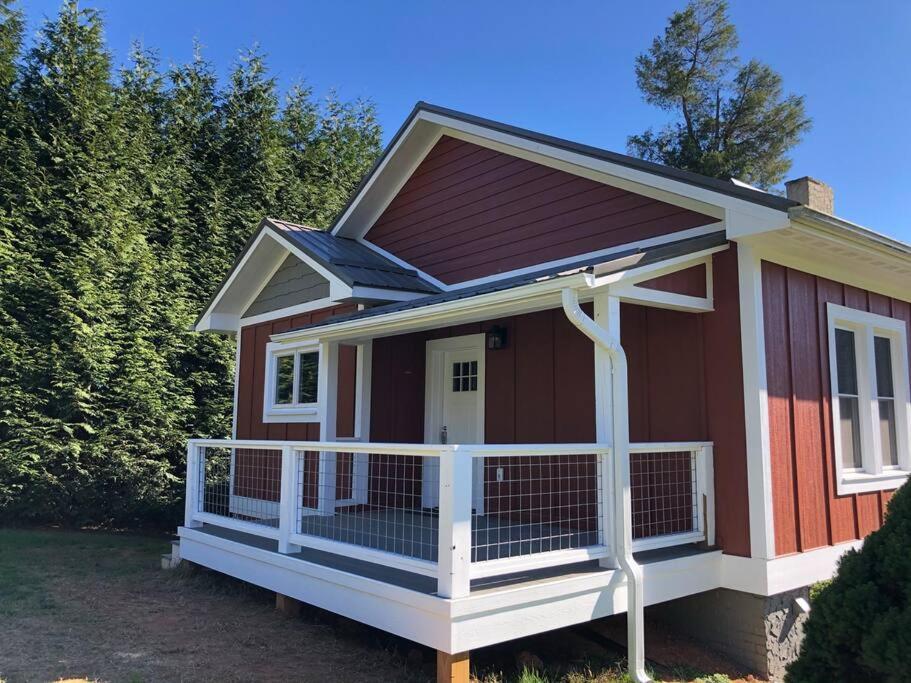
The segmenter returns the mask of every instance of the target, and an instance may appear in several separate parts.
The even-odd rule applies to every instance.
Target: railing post
[[[200,465],[199,447],[190,441],[187,450],[186,491],[185,502],[185,517],[184,526],[188,528],[197,528],[202,526],[202,523],[195,520],[195,514],[199,509]]]
[[[289,538],[292,533],[296,532],[297,502],[297,457],[295,449],[291,446],[283,446],[282,451],[280,495],[279,508],[279,530],[278,551],[285,554],[300,552],[301,546],[290,543]]]
[[[715,545],[715,505],[713,459],[713,445],[707,445],[701,447],[697,453],[697,489],[698,495],[697,499],[702,517],[702,531],[705,535],[706,543],[710,547]]]
[[[444,448],[440,453],[439,482],[438,584],[438,596],[449,598],[466,597],[470,591],[472,488],[472,452],[464,447]]]
[[[607,450],[597,454],[598,461],[600,468],[600,478],[599,485],[601,502],[602,502],[599,521],[602,544],[609,549],[610,555],[600,560],[600,566],[615,569],[619,566],[616,557],[616,545],[613,540],[614,534],[614,517],[613,472],[612,451]]]

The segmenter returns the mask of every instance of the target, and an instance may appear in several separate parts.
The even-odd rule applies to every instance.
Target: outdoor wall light
[[[498,350],[506,347],[507,337],[507,332],[506,328],[499,326],[493,326],[486,334],[486,345],[488,350]]]

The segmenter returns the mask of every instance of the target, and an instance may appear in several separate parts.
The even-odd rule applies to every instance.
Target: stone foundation
[[[796,658],[802,641],[804,624],[807,618],[793,603],[799,596],[808,599],[809,587],[767,597],[725,589],[719,589],[646,608],[646,618],[657,620],[698,640],[729,657],[755,674],[773,681],[783,680],[787,665]]]

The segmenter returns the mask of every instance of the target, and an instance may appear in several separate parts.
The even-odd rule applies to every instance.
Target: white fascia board
[[[520,312],[559,306],[561,290],[567,287],[583,289],[591,286],[591,277],[583,272],[576,273],[500,291],[374,316],[329,324],[316,329],[293,331],[272,335],[271,340],[285,342],[317,337],[321,340],[334,340],[387,336],[415,330],[454,324],[464,319],[491,319]]]
[[[744,234],[774,229],[787,222],[788,213],[722,193],[580,153],[436,113],[422,110],[417,113],[409,126],[346,210],[333,230],[333,234],[354,238],[362,238],[402,186],[432,146],[443,134],[620,188],[719,218],[727,219],[730,211],[739,215],[735,223]],[[379,178],[387,173],[397,174],[380,190]],[[359,208],[368,196],[379,191],[383,196],[369,199],[370,208]],[[417,131],[421,137],[416,143],[408,141]],[[434,129],[434,134],[427,133],[428,125]],[[407,159],[398,159],[403,154],[412,156]]]
[[[700,212],[721,217],[718,209],[737,211],[752,217],[753,221],[779,223],[787,218],[786,212],[694,185],[558,147],[430,112],[420,112],[418,117],[441,126],[445,134],[557,168],[572,173]],[[587,171],[599,175],[590,175]]]

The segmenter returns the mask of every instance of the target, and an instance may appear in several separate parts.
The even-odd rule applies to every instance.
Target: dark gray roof
[[[405,268],[386,258],[359,241],[333,236],[326,232],[274,219],[267,219],[266,223],[292,241],[309,256],[350,286],[363,286],[426,293],[438,293],[440,289],[420,276],[415,269]]]
[[[420,100],[386,147],[383,153],[364,177],[334,221],[329,231],[334,231],[339,221],[374,174],[420,111],[424,111],[437,114],[489,129],[620,165],[706,189],[779,210],[785,211],[800,204],[785,197],[736,184],[731,180],[722,180],[644,160],[623,154],[518,127],[425,102]]]
[[[331,317],[316,323],[295,328],[289,331],[314,329],[341,322],[373,317],[481,295],[513,288],[543,280],[561,277],[571,272],[582,270],[593,271],[596,265],[599,276],[626,269],[643,266],[724,245],[727,241],[724,230],[705,235],[675,241],[655,246],[623,250],[610,254],[592,257],[505,279],[427,296],[407,301],[373,307],[353,313]]]

